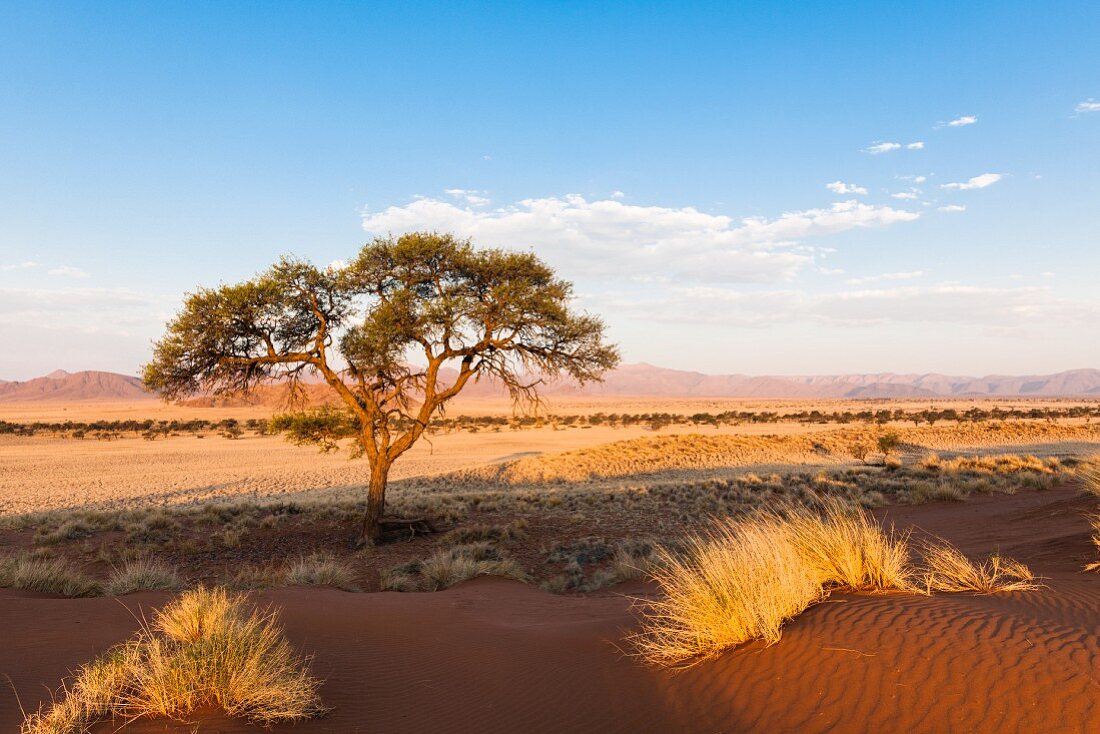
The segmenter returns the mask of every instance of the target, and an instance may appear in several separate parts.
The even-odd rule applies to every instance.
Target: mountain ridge
[[[608,374],[604,382],[581,386],[563,381],[548,383],[543,391],[546,395],[612,397],[797,399],[853,399],[1007,397],[1071,397],[1100,396],[1100,370],[1084,368],[1043,375],[1018,375],[952,376],[939,373],[878,373],[790,376],[729,374],[713,375],[700,372],[664,368],[645,363],[625,364]],[[157,395],[147,392],[138,377],[102,371],[55,372],[26,381],[0,381],[0,403],[127,400],[156,400]],[[285,390],[271,385],[252,397],[198,397],[187,403],[197,405],[260,405],[286,402]],[[468,397],[497,397],[505,395],[502,387],[492,380],[469,384],[462,394]],[[305,385],[312,402],[325,402],[325,388],[320,385]],[[444,380],[453,379],[455,372],[444,373]]]

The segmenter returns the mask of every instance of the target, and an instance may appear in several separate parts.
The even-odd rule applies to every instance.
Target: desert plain
[[[0,557],[64,569],[57,588],[37,587],[9,569],[0,595],[0,671],[10,683],[0,695],[0,729],[14,732],[29,713],[60,699],[80,667],[128,639],[185,587],[224,587],[246,593],[247,604],[276,610],[291,646],[308,659],[324,714],[275,731],[387,732],[642,731],[1092,731],[1096,711],[1100,578],[1085,568],[1098,559],[1090,519],[1100,501],[1087,491],[1091,457],[1100,450],[1096,403],[1086,400],[795,401],[564,397],[551,400],[539,417],[514,413],[506,401],[469,398],[448,410],[452,421],[432,432],[394,466],[388,498],[390,513],[426,520],[432,532],[401,531],[374,549],[354,546],[367,467],[344,447],[326,454],[266,431],[273,406],[181,406],[146,400],[8,403],[0,407],[0,421],[23,428],[0,435]],[[842,500],[900,538],[914,559],[927,544],[946,541],[979,566],[990,557],[1020,562],[1029,575],[1021,590],[974,588],[932,593],[917,580],[906,589],[834,587],[784,624],[781,639],[748,641],[672,665],[655,664],[639,651],[638,631],[666,590],[660,582],[661,548],[683,551],[685,539],[724,519],[743,519],[774,506],[818,506],[827,498]],[[257,724],[203,709],[179,721],[157,717],[99,723],[90,731],[253,731]],[[125,584],[136,563],[160,569],[157,584]],[[181,424],[180,430],[144,431],[145,422]],[[973,409],[999,412],[978,421],[960,417]],[[125,420],[144,426],[119,431]]]

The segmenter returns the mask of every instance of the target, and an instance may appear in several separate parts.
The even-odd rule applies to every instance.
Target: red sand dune
[[[1096,504],[1069,488],[881,511],[889,520],[947,537],[973,556],[999,549],[1049,578],[1040,592],[990,595],[836,596],[793,621],[775,646],[750,645],[682,672],[657,671],[623,655],[617,647],[633,624],[630,601],[616,592],[585,598],[553,596],[535,588],[499,579],[482,579],[432,594],[353,594],[324,589],[287,588],[258,594],[260,602],[280,605],[289,637],[314,657],[314,671],[327,681],[320,692],[332,711],[327,717],[275,731],[396,733],[401,732],[868,732],[1099,732],[1100,577],[1079,571],[1094,556],[1084,515]],[[139,594],[122,599],[63,600],[31,597],[8,590],[0,593],[0,674],[8,674],[25,707],[35,707],[66,672],[129,635],[137,625],[134,617],[165,601],[164,594]],[[0,731],[15,731],[21,716],[11,692],[0,693]],[[203,732],[260,731],[213,714],[200,717]],[[126,732],[193,731],[187,725],[145,721],[126,727]],[[626,592],[653,593],[641,585]]]

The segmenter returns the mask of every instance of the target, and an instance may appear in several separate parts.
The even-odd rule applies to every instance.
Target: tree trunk
[[[385,493],[390,465],[383,459],[371,464],[367,508],[360,537],[358,542],[360,546],[377,544],[381,537],[381,522],[385,507]]]

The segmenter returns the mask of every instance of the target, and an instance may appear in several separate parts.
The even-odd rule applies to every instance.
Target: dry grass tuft
[[[437,552],[425,559],[413,561],[381,572],[381,586],[383,590],[400,591],[437,591],[477,576],[490,575],[526,581],[527,577],[521,566],[499,549],[486,541],[457,546]]]
[[[908,535],[886,530],[866,512],[848,507],[836,500],[826,500],[823,506],[824,514],[819,515],[803,510],[788,512],[785,517],[773,517],[772,522],[780,525],[823,587],[854,591],[917,591],[909,561]]]
[[[285,582],[290,585],[309,585],[328,586],[347,591],[360,591],[356,581],[357,574],[354,569],[347,561],[325,554],[315,554],[298,559],[288,566],[285,575]]]
[[[990,556],[985,562],[978,564],[971,561],[957,549],[945,543],[930,544],[923,550],[924,560],[924,586],[930,592],[971,592],[988,593],[1010,591],[1026,591],[1038,589],[1041,585],[1026,565],[996,554]]]
[[[1100,456],[1094,456],[1088,461],[1081,464],[1078,469],[1078,472],[1084,481],[1083,485],[1086,491],[1096,496],[1100,496]]]
[[[147,558],[138,558],[126,561],[122,566],[114,568],[111,575],[104,586],[104,593],[109,596],[120,596],[140,591],[153,590],[179,590],[184,584],[176,571],[163,563]]]
[[[632,639],[639,653],[648,661],[663,665],[677,665],[693,659],[710,657],[749,640],[779,641],[783,624],[826,595],[815,572],[808,566],[787,533],[770,517],[718,524],[708,533],[688,540],[683,556],[660,550],[660,564],[652,575],[664,592],[661,599],[645,603],[642,631]]]
[[[62,559],[51,559],[21,556],[0,559],[0,587],[7,587],[67,597],[85,597],[98,595],[101,590],[99,583],[93,579],[74,569]]]
[[[910,562],[909,535],[885,529],[863,510],[831,499],[817,513],[801,508],[761,512],[744,519],[716,522],[710,532],[690,538],[681,554],[658,548],[658,563],[650,573],[663,590],[662,599],[642,602],[642,630],[632,638],[639,655],[659,665],[679,665],[717,655],[724,650],[752,640],[778,642],[784,623],[835,590],[866,592],[900,591],[914,593],[941,591],[1021,591],[1039,588],[1038,581],[1025,565],[996,555],[977,566],[948,544],[934,544],[925,548],[925,565],[919,572]]]
[[[205,706],[218,706],[228,714],[264,725],[313,717],[323,711],[316,693],[319,681],[309,675],[305,661],[298,657],[281,633],[274,613],[246,612],[243,596],[228,595],[224,590],[199,588],[185,593],[155,615],[152,626],[80,669],[61,697],[50,706],[28,716],[22,727],[23,734],[61,734],[85,732],[93,723],[107,718],[129,720],[142,717],[182,718]]]

